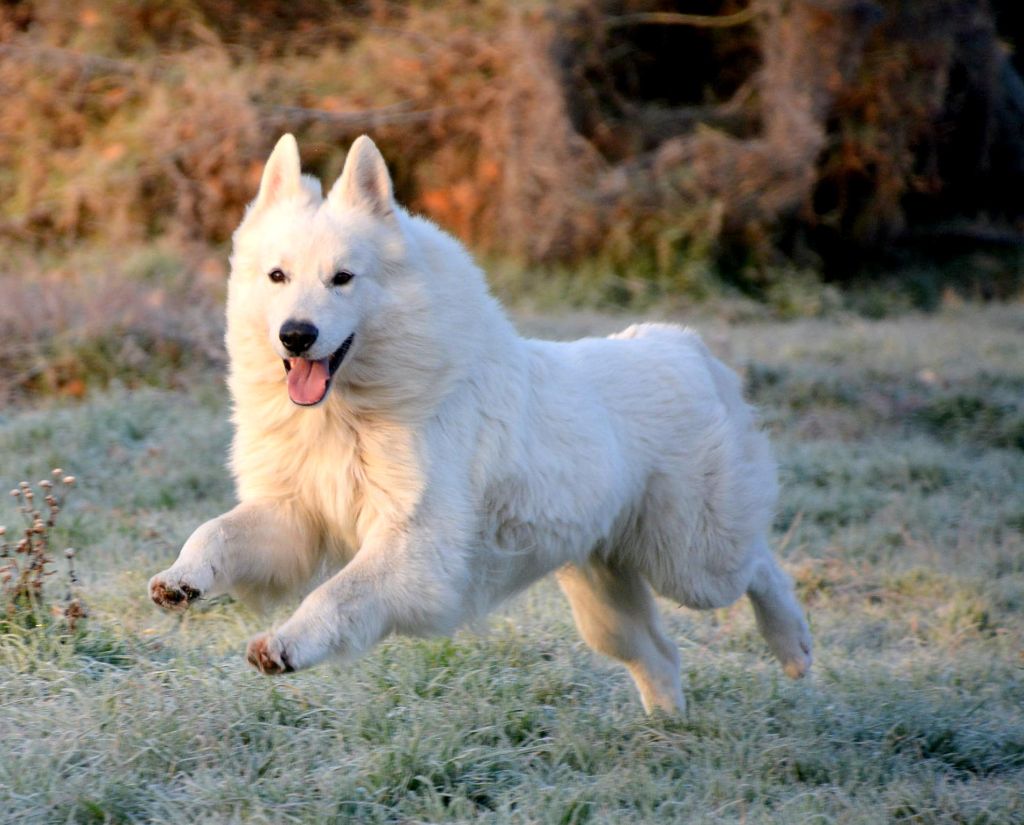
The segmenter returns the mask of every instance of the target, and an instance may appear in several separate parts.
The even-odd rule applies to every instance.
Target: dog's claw
[[[784,663],[783,668],[785,675],[791,679],[802,679],[809,671],[812,664],[812,655],[810,641],[800,640],[800,647],[803,655],[789,660]]]
[[[170,585],[158,580],[150,585],[150,596],[154,603],[167,610],[184,610],[194,601],[199,598],[201,594],[199,590],[187,584]]]
[[[294,670],[290,664],[283,648],[279,643],[275,643],[270,634],[264,634],[254,638],[249,642],[246,655],[247,661],[264,675],[275,675],[292,672]]]

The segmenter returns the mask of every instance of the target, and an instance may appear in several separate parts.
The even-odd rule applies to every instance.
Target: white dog
[[[519,338],[463,246],[432,224],[396,206],[386,165],[373,142],[364,136],[353,143],[342,174],[325,199],[316,180],[302,176],[296,141],[285,134],[267,162],[258,194],[235,235],[227,311],[227,339],[235,430],[231,458],[240,504],[194,531],[173,566],[150,580],[149,595],[162,607],[182,608],[198,597],[228,591],[257,598],[298,591],[325,568],[334,575],[311,591],[283,625],[249,641],[248,660],[267,675],[306,668],[329,656],[356,657],[391,633],[446,634],[548,573],[556,572],[585,641],[628,666],[646,709],[683,709],[678,650],[662,629],[651,590],[693,608],[725,607],[746,592],[768,645],[792,677],[804,674],[811,663],[809,631],[787,577],[775,563],[766,541],[778,490],[771,451],[742,398],[736,375],[711,356],[696,334],[670,325],[644,324],[606,338],[557,343]]]

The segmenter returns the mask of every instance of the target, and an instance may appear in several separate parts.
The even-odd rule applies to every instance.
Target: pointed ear
[[[342,173],[328,194],[328,202],[335,208],[360,208],[382,218],[392,215],[395,207],[391,179],[383,157],[371,139],[364,135],[357,138],[350,148]]]
[[[253,209],[260,209],[287,198],[301,194],[304,190],[301,180],[300,160],[297,143],[293,135],[287,132],[280,138],[268,159],[264,169],[258,194],[253,205]]]

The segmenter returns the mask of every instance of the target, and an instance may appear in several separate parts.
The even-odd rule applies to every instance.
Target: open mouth
[[[312,360],[295,357],[283,360],[287,376],[289,397],[296,404],[302,406],[313,406],[319,404],[326,396],[329,389],[331,380],[342,362],[354,339],[353,332],[330,357],[318,360]]]

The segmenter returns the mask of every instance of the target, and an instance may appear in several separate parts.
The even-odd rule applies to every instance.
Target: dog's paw
[[[791,679],[803,678],[810,670],[813,659],[812,653],[813,647],[811,634],[805,618],[795,603],[788,609],[780,609],[766,617],[758,613],[758,624],[768,646],[771,651],[781,664],[784,672]]]
[[[167,610],[182,611],[202,595],[200,589],[188,581],[162,573],[153,577],[149,583],[149,595],[154,603]]]
[[[270,675],[292,672],[293,668],[289,662],[284,646],[279,639],[268,633],[263,633],[252,638],[248,644],[246,657],[248,662],[263,674]]]
[[[786,676],[792,679],[801,679],[809,672],[812,662],[812,647],[809,633],[804,627],[802,634],[796,640],[799,651],[790,653],[783,661],[783,669]]]

